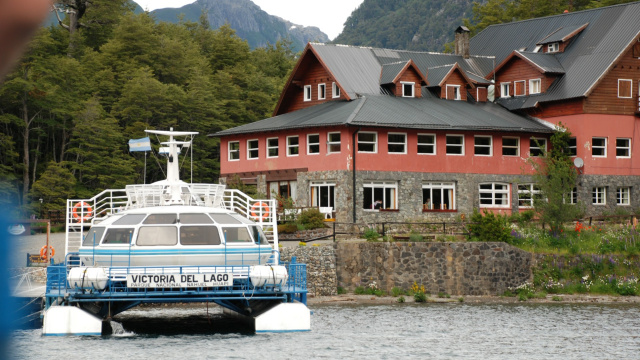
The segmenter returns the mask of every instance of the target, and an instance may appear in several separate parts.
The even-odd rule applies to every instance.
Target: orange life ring
[[[72,210],[72,216],[78,221],[83,221],[83,222],[88,220],[92,217],[93,211],[91,206],[85,202],[83,201],[82,201],[75,204]]]
[[[269,205],[263,202],[257,202],[252,205],[251,210],[251,215],[254,219],[258,219],[265,220],[269,217]]]
[[[47,245],[44,245],[40,250],[40,256],[42,259],[46,259],[47,257]],[[48,248],[50,253],[49,255],[49,259],[51,259],[55,254],[55,249],[51,246],[49,244]]]

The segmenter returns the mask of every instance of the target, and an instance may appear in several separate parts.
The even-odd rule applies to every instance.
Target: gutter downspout
[[[352,186],[353,192],[352,196],[353,202],[353,224],[356,224],[357,217],[356,212],[356,175],[356,134],[362,129],[359,127],[352,133],[352,156],[353,160],[352,171]]]
[[[352,135],[352,150],[353,164],[352,173],[353,181],[352,179],[353,195],[353,224],[356,224],[357,219],[356,210],[356,144],[356,134],[362,129],[359,126],[356,131]],[[347,127],[351,126],[351,123],[358,114],[360,110],[364,104],[366,102],[367,98],[356,93],[356,95],[361,102],[357,106],[356,108],[346,121]]]

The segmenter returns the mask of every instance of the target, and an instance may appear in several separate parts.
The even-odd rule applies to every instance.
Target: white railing
[[[277,213],[276,215],[277,205],[276,200],[272,199],[254,199],[240,191],[235,189],[226,189],[224,193],[224,207],[237,213],[261,225],[266,236],[273,242],[276,249],[278,248],[277,219]]]
[[[90,199],[67,199],[66,224],[66,236],[65,255],[79,250],[82,241],[85,228],[104,219],[109,216],[125,210],[136,208],[161,206],[168,195],[164,194],[164,185],[146,184],[148,185],[129,185],[124,189],[112,189],[106,190]],[[185,205],[215,207],[222,207],[235,212],[254,221],[262,227],[268,239],[278,248],[276,201],[272,199],[264,200],[252,198],[238,190],[232,189],[225,190],[225,185],[209,184],[185,184],[181,186],[190,188],[190,193],[186,192],[182,195]]]

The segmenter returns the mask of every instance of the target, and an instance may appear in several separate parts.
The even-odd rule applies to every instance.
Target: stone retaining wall
[[[323,246],[308,246],[288,247],[280,249],[280,260],[283,262],[289,262],[294,255],[297,262],[307,264],[307,280],[308,294],[311,296],[324,296],[335,295],[337,291],[336,257],[334,247],[330,245]]]
[[[428,292],[433,294],[442,292],[452,295],[499,295],[509,288],[516,287],[532,279],[533,258],[531,254],[507,244],[498,242],[480,243],[399,243],[339,242],[332,245],[289,248],[281,249],[281,261],[289,261],[292,256],[297,256],[297,262],[308,263],[308,286],[310,295],[335,295],[338,285],[351,291],[359,286],[366,286],[375,281],[378,287],[388,292],[394,287],[409,290],[414,282],[425,287]]]

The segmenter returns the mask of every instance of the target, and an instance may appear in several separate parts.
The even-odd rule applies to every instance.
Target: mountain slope
[[[292,41],[294,50],[302,50],[308,41],[329,42],[328,36],[315,27],[306,27],[294,24],[281,18],[270,15],[262,10],[250,0],[199,0],[194,3],[175,9],[171,8],[155,10],[151,12],[159,21],[178,22],[180,14],[184,14],[184,20],[198,21],[202,11],[206,11],[211,27],[215,29],[227,23],[234,29],[239,37],[246,39],[252,48],[264,46],[268,43],[273,44],[277,41],[288,36]]]
[[[347,20],[342,33],[332,43],[399,49],[431,51],[443,51],[445,43],[453,41],[455,28],[463,24],[462,18],[471,18],[472,0],[366,0],[355,10]]]

